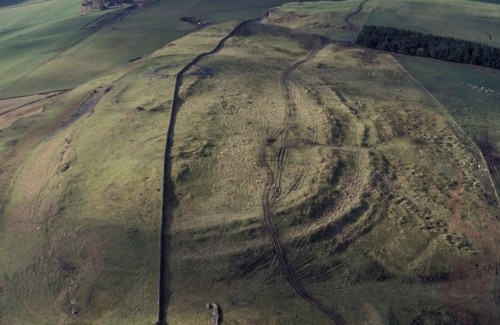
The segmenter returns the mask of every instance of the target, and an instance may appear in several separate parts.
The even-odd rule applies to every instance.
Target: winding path
[[[276,169],[276,175],[272,170],[265,157],[265,145],[261,154],[260,159],[267,175],[267,180],[262,197],[264,224],[284,276],[298,295],[322,312],[334,323],[340,325],[347,324],[343,317],[333,309],[323,304],[309,293],[299,281],[290,263],[280,239],[275,222],[273,207],[282,196],[281,184],[287,148],[287,141],[289,133],[296,127],[297,108],[291,94],[289,78],[292,72],[317,54],[320,49],[315,49],[304,59],[294,64],[283,72],[281,83],[282,89],[287,109],[282,127],[277,131],[276,138],[279,146]],[[182,84],[184,74],[192,67],[205,57],[216,53],[222,49],[226,41],[245,25],[259,19],[253,19],[242,22],[221,40],[213,50],[201,54],[196,57],[177,73],[169,122],[167,131],[164,158],[164,173],[162,195],[162,207],[160,237],[159,278],[158,325],[166,325],[168,304],[170,300],[170,269],[168,258],[171,248],[171,225],[173,218],[173,212],[177,206],[177,199],[175,194],[172,173],[172,159],[171,155],[174,139],[174,131],[177,114],[182,104],[182,100],[179,95],[180,88]]]
[[[296,293],[327,316],[334,323],[340,325],[347,324],[343,317],[336,311],[332,308],[325,305],[306,290],[297,277],[291,265],[280,239],[279,233],[276,224],[273,209],[281,194],[282,176],[286,155],[288,134],[296,127],[297,111],[297,107],[292,97],[290,87],[290,76],[293,71],[311,59],[318,53],[319,49],[315,49],[304,59],[294,64],[283,72],[282,79],[283,96],[286,104],[286,112],[282,127],[278,130],[275,138],[278,143],[277,157],[275,168],[276,172],[274,173],[266,158],[265,151],[266,146],[264,146],[260,156],[260,162],[266,171],[267,179],[262,197],[262,202],[264,221],[264,225],[272,244],[276,256],[284,276]]]
[[[359,31],[359,28],[351,22],[351,18],[360,13],[363,9],[363,6],[370,0],[363,0],[365,1],[361,2],[355,10],[347,15],[344,20],[344,22],[348,25],[350,30]]]

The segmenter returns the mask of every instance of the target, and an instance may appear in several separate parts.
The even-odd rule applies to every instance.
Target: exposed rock
[[[82,11],[97,10],[102,10],[119,8],[126,7],[131,7],[143,5],[148,0],[81,0]]]

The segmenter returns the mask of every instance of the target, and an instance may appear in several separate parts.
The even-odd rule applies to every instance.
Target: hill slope
[[[154,323],[157,313],[158,240],[164,176],[172,181],[164,207],[172,218],[168,222],[165,305],[169,324],[210,323],[210,311],[203,306],[215,302],[222,307],[225,324],[326,324],[344,319],[349,323],[495,323],[499,318],[496,298],[499,291],[496,266],[500,236],[498,199],[479,153],[443,107],[403,69],[391,55],[330,38],[347,39],[356,31],[339,29],[349,12],[355,12],[361,0],[313,5],[294,4],[275,10],[260,22],[247,23],[223,43],[219,43],[238,23],[232,22],[211,26],[172,42],[148,56],[74,89],[37,114],[17,121],[0,133],[0,191],[2,215],[0,222],[0,323],[95,324],[125,323]],[[163,176],[168,123],[172,123],[170,167]],[[176,85],[176,75],[200,53],[211,51],[221,45],[215,52],[202,58],[180,76],[182,83]],[[335,18],[327,29],[311,24],[308,14],[325,19]],[[284,20],[276,19],[285,11],[294,12]],[[169,120],[172,107],[177,108],[175,121]]]

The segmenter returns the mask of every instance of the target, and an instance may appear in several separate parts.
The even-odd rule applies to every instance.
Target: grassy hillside
[[[2,146],[2,177],[1,264],[1,310],[0,319],[2,323],[59,323],[78,322],[125,323],[132,324],[153,322],[156,313],[157,245],[158,220],[160,213],[162,156],[169,103],[173,78],[157,75],[155,71],[170,74],[200,52],[211,48],[232,26],[228,24],[191,35],[190,47],[171,47],[154,59],[81,86],[71,92],[57,104],[47,109],[43,114],[19,121],[1,134]],[[71,317],[72,297],[79,315]],[[85,107],[89,110],[80,112],[80,117],[72,115]],[[13,165],[22,163],[22,167],[16,169]],[[31,141],[30,135],[36,136],[36,142]],[[12,176],[16,181],[9,183]],[[103,155],[103,149],[110,154]]]
[[[266,185],[272,183],[270,198],[277,228],[297,279],[320,301],[341,311],[350,323],[392,319],[406,324],[423,317],[439,322],[454,315],[449,306],[456,304],[465,316],[486,323],[496,317],[494,305],[483,300],[477,304],[461,295],[475,276],[472,271],[474,263],[485,265],[471,296],[482,296],[494,286],[494,268],[498,229],[495,225],[495,209],[488,205],[483,192],[491,190],[491,185],[482,181],[482,171],[465,166],[477,153],[456,135],[448,116],[437,111],[437,103],[418,87],[390,55],[338,45],[328,45],[288,74],[290,67],[306,58],[320,42],[311,42],[314,37],[271,26],[250,29],[244,35],[230,39],[223,50],[200,63],[192,72],[181,94],[184,101],[177,118],[173,170],[178,203],[172,225],[172,294],[170,316],[175,323],[195,324],[205,313],[196,307],[214,298],[222,305],[228,322],[244,319],[243,323],[264,322],[274,318],[286,323],[292,322],[290,311],[260,298],[251,290],[265,283],[268,288],[280,286],[280,271],[269,244],[259,208]],[[455,264],[463,271],[464,280],[456,273]],[[247,303],[257,310],[259,316],[249,312]],[[418,305],[424,294],[429,305]],[[299,322],[314,324],[319,320],[308,319]],[[266,171],[266,163],[271,169],[271,181]],[[401,281],[408,283],[409,287],[400,288]],[[289,75],[289,82],[283,83],[284,75]],[[306,310],[297,309],[299,318]]]
[[[289,4],[271,11],[261,23],[246,24],[214,53],[203,58],[183,74],[171,147],[172,168],[165,177],[173,182],[167,245],[167,317],[169,324],[208,324],[212,316],[205,303],[219,303],[226,324],[330,324],[333,310],[350,324],[378,323],[493,324],[500,320],[497,302],[499,278],[496,272],[500,234],[498,203],[487,171],[476,164],[481,155],[438,101],[448,93],[461,93],[449,106],[465,99],[470,107],[495,104],[496,97],[485,97],[467,83],[497,90],[497,73],[475,68],[452,69],[438,62],[431,72],[424,61],[399,62],[390,54],[357,47],[348,42],[378,2],[349,1]],[[172,41],[145,57],[122,65],[160,41],[194,28],[173,18],[189,12],[214,21],[246,17],[270,2],[188,1],[159,1],[119,22],[109,15],[94,23],[101,29],[9,88],[13,93],[64,85],[80,85],[31,115],[8,125],[4,111],[45,97],[14,99],[0,102],[0,125],[7,125],[0,133],[0,324],[154,324],[157,314],[158,244],[164,175],[164,150],[177,73],[200,53],[210,51],[237,25],[237,20],[215,25]],[[468,130],[487,123],[495,132],[493,114],[484,107],[479,115],[458,121]],[[465,80],[436,90],[440,80]],[[419,85],[408,71],[417,76],[436,98]],[[119,46],[104,53],[100,50],[120,40]],[[75,76],[67,72],[77,67]]]

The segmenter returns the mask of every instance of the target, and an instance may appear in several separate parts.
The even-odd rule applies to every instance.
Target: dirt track
[[[297,107],[292,97],[290,87],[290,76],[293,71],[314,57],[318,53],[319,49],[315,49],[304,59],[294,64],[283,72],[281,84],[286,105],[286,114],[282,125],[276,133],[275,137],[278,147],[276,156],[275,173],[269,164],[265,154],[265,146],[260,156],[260,162],[266,171],[267,179],[262,197],[262,203],[265,228],[268,234],[281,269],[286,279],[296,292],[300,296],[323,313],[336,324],[347,324],[342,316],[331,307],[326,306],[310,294],[299,281],[288,259],[285,248],[281,242],[278,230],[276,226],[273,209],[276,203],[282,197],[282,177],[286,156],[288,134],[296,127],[297,111]]]
[[[364,0],[364,1],[360,3],[356,10],[350,13],[345,17],[344,22],[348,25],[350,30],[357,31],[359,31],[359,28],[351,22],[351,18],[360,13],[363,9],[363,6],[370,0]]]
[[[304,59],[295,63],[283,72],[281,82],[282,91],[286,106],[286,113],[282,125],[275,134],[275,143],[278,147],[275,161],[276,165],[271,168],[266,159],[266,146],[271,144],[264,145],[260,157],[260,161],[266,172],[267,179],[262,197],[262,203],[264,222],[264,226],[268,234],[277,259],[284,276],[298,295],[322,312],[335,324],[347,324],[343,317],[332,308],[325,305],[309,293],[299,281],[290,263],[283,245],[280,240],[279,233],[275,223],[273,208],[290,190],[283,191],[282,184],[282,178],[288,146],[287,140],[290,133],[295,129],[297,120],[297,106],[292,96],[290,76],[294,70],[315,57],[315,56],[322,47],[315,49]],[[170,232],[173,211],[177,206],[177,200],[174,190],[174,184],[172,174],[172,159],[171,155],[174,139],[174,132],[177,114],[182,104],[182,100],[179,95],[184,75],[187,71],[205,57],[216,53],[222,49],[225,42],[235,34],[243,25],[256,21],[254,19],[242,23],[235,27],[232,32],[222,39],[213,50],[201,54],[196,57],[181,70],[177,73],[167,135],[164,159],[164,173],[160,240],[159,301],[158,318],[157,325],[166,324],[167,316],[167,310],[170,298],[170,287],[169,283],[170,269],[168,262],[171,237]],[[300,178],[300,174],[295,176]]]
[[[293,71],[314,57],[320,49],[315,49],[304,59],[294,64],[284,71],[282,76],[281,85],[286,105],[285,118],[275,137],[279,146],[275,168],[277,173],[274,173],[266,160],[265,149],[261,157],[261,162],[267,172],[267,180],[262,197],[262,202],[264,221],[264,225],[270,239],[284,276],[298,295],[322,312],[336,324],[347,324],[342,316],[333,309],[326,306],[311,295],[303,286],[297,278],[284,249],[279,236],[274,219],[273,207],[284,195],[281,184],[287,149],[287,141],[289,133],[296,127],[297,108],[291,94],[290,83],[290,76]],[[170,271],[168,260],[171,239],[170,231],[172,220],[172,214],[177,205],[177,199],[175,195],[173,178],[171,174],[172,168],[172,162],[171,151],[173,146],[176,117],[182,103],[179,93],[184,74],[192,67],[205,57],[216,53],[222,49],[226,40],[233,36],[242,26],[256,20],[250,20],[242,23],[235,27],[232,32],[222,39],[212,51],[200,54],[184,67],[176,76],[176,81],[165,149],[163,191],[160,242],[159,299],[158,319],[157,324],[161,325],[166,324],[168,303],[170,299],[170,287],[169,283]]]

